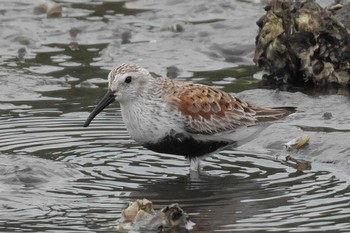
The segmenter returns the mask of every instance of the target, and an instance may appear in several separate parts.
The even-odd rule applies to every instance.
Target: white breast
[[[170,110],[165,102],[155,101],[141,101],[129,102],[125,104],[121,103],[121,107],[123,120],[131,137],[136,141],[140,143],[145,143],[156,142],[160,139],[167,135],[171,131],[180,132],[184,132],[183,125],[184,119],[180,112],[174,112],[174,110]]]

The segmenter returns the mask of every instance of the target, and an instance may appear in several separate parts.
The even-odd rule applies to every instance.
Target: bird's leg
[[[190,161],[190,170],[192,171],[199,172],[200,170],[200,159],[198,158],[191,158]]]
[[[197,182],[203,180],[203,178],[210,177],[211,175],[202,169],[200,163],[201,163],[201,159],[197,157],[189,160],[190,164],[190,181],[195,182]]]

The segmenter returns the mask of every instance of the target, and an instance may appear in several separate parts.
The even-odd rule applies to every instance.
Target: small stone
[[[131,33],[130,31],[126,31],[122,33],[121,36],[122,41],[121,44],[126,44],[131,42]]]
[[[331,112],[326,112],[323,114],[323,118],[326,120],[328,120],[332,118],[333,116]]]
[[[76,27],[72,27],[69,31],[69,33],[72,38],[76,38],[76,36],[82,31],[80,29]]]
[[[167,73],[167,77],[173,79],[177,77],[178,77],[179,73],[180,70],[175,66],[172,65],[172,66],[167,67],[166,69]]]
[[[26,54],[26,48],[22,47],[23,48],[18,49],[17,53],[18,53],[17,57],[19,60],[19,61],[23,62],[24,61],[24,57]]]
[[[296,159],[290,156],[287,156],[286,159],[286,163],[292,167],[298,170],[299,171],[311,170],[312,168],[311,162],[306,160],[300,159]]]

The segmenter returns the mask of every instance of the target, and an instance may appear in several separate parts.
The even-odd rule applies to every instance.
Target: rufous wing
[[[225,92],[218,89],[203,85],[188,83],[182,85],[173,81],[174,83],[169,100],[173,106],[177,107],[185,117],[184,127],[187,132],[198,134],[215,134],[224,132],[233,131],[242,126],[251,126],[261,122],[277,120],[295,111],[295,108],[291,107],[278,107],[274,108],[255,106],[245,102]]]
[[[208,86],[195,84],[188,84],[176,89],[176,93],[169,99],[181,112],[185,117],[185,130],[191,133],[204,134],[214,134],[226,131],[232,131],[241,126],[247,126],[254,125],[257,120],[255,117],[256,112],[250,108],[250,105],[229,94],[217,89]]]

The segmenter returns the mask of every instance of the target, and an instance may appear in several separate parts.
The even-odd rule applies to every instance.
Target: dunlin
[[[83,126],[87,127],[97,114],[110,104],[116,100],[120,102],[123,120],[131,137],[137,142],[149,149],[157,152],[170,154],[183,155],[191,161],[191,170],[198,170],[200,158],[238,143],[243,142],[255,135],[269,122],[280,119],[294,112],[294,108],[288,107],[267,107],[257,106],[243,101],[221,90],[208,86],[185,81],[176,80],[163,77],[154,77],[145,69],[135,64],[123,64],[114,68],[108,75],[108,90],[106,94],[91,113]]]

